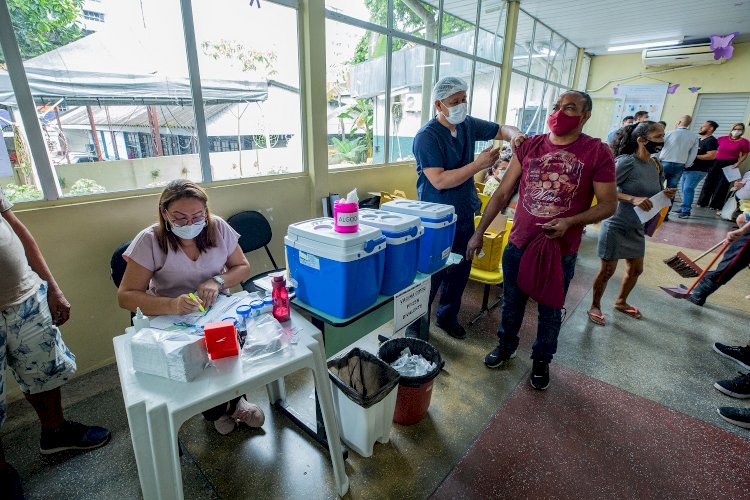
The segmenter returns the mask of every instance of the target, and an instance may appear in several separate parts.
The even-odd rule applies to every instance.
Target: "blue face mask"
[[[173,234],[179,238],[188,240],[189,239],[193,239],[198,236],[206,225],[206,221],[202,220],[193,224],[179,227],[174,225],[170,221],[170,230]]]

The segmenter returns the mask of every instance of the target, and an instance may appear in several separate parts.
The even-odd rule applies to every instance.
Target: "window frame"
[[[6,51],[6,65],[18,104],[17,113],[23,125],[43,196],[40,200],[18,202],[25,207],[42,206],[49,202],[64,203],[74,203],[82,201],[116,199],[157,191],[161,188],[143,187],[125,191],[115,191],[106,193],[63,197],[48,150],[45,143],[23,63],[18,52],[15,30],[5,8],[0,8],[0,39],[19,55],[16,60],[12,55],[13,50]],[[201,172],[201,185],[232,185],[284,177],[295,177],[308,174],[307,139],[305,103],[306,93],[303,75],[305,70],[304,41],[302,36],[303,16],[299,0],[263,0],[269,2],[296,10],[296,26],[298,39],[297,56],[297,65],[300,78],[300,90],[298,104],[301,116],[302,172],[264,176],[259,178],[247,178],[214,181],[211,169],[209,155],[210,150],[198,59],[198,52],[191,0],[178,0],[189,78],[197,139],[197,151]],[[81,20],[105,22],[84,17],[82,8]],[[139,137],[133,137],[135,144],[139,142]]]

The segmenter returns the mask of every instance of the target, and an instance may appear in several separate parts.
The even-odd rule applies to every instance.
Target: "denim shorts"
[[[76,370],[75,357],[66,346],[61,337],[60,330],[53,324],[47,300],[47,282],[42,282],[35,294],[19,304],[0,311],[0,430],[4,421],[6,413],[5,388],[5,372],[8,365],[12,369],[14,376],[24,394],[35,394],[51,390],[61,386],[73,376]]]

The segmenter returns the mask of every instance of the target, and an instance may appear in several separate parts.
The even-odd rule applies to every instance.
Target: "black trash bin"
[[[333,391],[334,402],[342,438],[348,446],[364,457],[372,456],[374,441],[388,442],[392,425],[394,409],[396,402],[396,394],[393,390],[398,383],[400,376],[397,371],[373,354],[355,347],[344,356],[330,360],[328,364],[329,376],[335,387]]]
[[[400,376],[396,407],[394,413],[394,421],[403,425],[410,425],[418,423],[427,413],[431,399],[433,382],[445,364],[436,348],[424,340],[413,338],[397,338],[386,341],[382,344],[378,352],[378,357],[390,365],[400,357],[402,351],[408,347],[411,353],[420,355],[425,358],[428,362],[435,363],[436,367],[425,375],[417,377]]]

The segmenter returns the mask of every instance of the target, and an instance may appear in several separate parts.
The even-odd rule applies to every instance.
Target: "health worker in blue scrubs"
[[[414,139],[413,150],[417,166],[417,191],[420,200],[454,206],[457,217],[456,232],[451,252],[464,256],[467,244],[474,231],[473,218],[481,206],[475,187],[474,175],[491,167],[499,158],[500,148],[488,147],[475,157],[475,141],[505,140],[510,142],[513,148],[521,144],[526,138],[516,127],[499,124],[467,116],[467,83],[458,77],[446,77],[439,80],[433,88],[432,94],[436,115],[419,130]],[[466,332],[457,319],[463,293],[469,277],[471,262],[466,260],[432,276],[430,304],[437,293],[438,289],[442,289],[436,316],[436,324],[451,336],[460,339],[465,338]],[[416,328],[414,323],[409,331]]]

